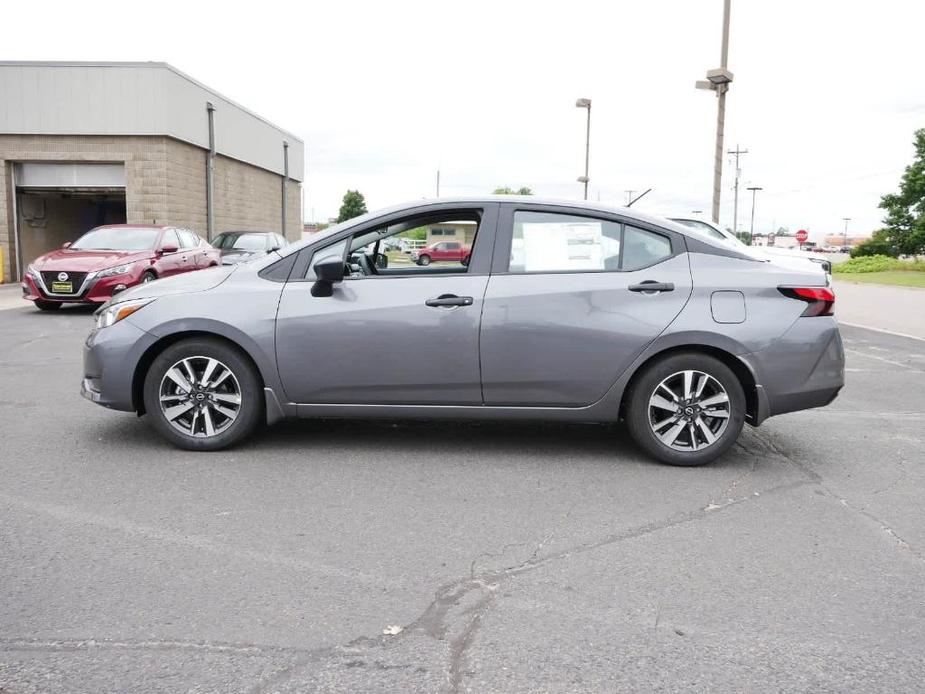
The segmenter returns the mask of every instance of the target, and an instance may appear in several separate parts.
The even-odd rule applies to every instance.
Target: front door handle
[[[668,292],[674,290],[674,283],[665,283],[648,280],[637,284],[629,285],[628,291],[648,293]]]
[[[444,307],[469,306],[473,304],[473,298],[466,296],[462,297],[450,294],[445,294],[436,298],[432,298],[425,301],[425,305],[432,307]]]

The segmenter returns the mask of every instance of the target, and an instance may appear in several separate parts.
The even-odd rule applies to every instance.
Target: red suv
[[[221,264],[220,252],[188,229],[164,226],[126,224],[101,226],[90,230],[74,242],[39,257],[29,265],[22,282],[23,298],[34,302],[39,310],[56,310],[64,303],[104,303],[113,295],[131,286],[168,276]]]
[[[471,252],[471,248],[465,246],[459,242],[449,241],[442,241],[412,252],[412,258],[418,265],[425,266],[437,261],[453,261],[460,262],[464,265],[468,265]]]

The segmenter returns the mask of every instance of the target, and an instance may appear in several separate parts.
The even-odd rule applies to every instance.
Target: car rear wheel
[[[171,345],[155,358],[146,375],[144,387],[144,405],[157,431],[175,445],[190,450],[219,450],[233,445],[252,433],[259,424],[263,411],[262,389],[255,369],[237,349],[218,340],[206,339],[190,339]]]
[[[145,271],[142,275],[140,280],[141,284],[149,283],[156,280],[157,276],[154,272],[150,271]]]
[[[421,255],[418,259],[418,264],[422,266],[427,266],[431,263],[431,259],[429,255]]]
[[[35,300],[34,303],[37,308],[42,311],[56,311],[60,309],[62,304],[58,302],[53,302],[41,300]]]
[[[713,357],[698,353],[682,353],[669,356],[648,366],[633,384],[627,400],[626,423],[632,438],[648,454],[662,462],[680,466],[696,466],[711,462],[731,447],[738,437],[744,424],[746,405],[744,392],[738,378],[725,364]]]

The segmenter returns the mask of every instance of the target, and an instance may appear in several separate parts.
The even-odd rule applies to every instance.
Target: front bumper
[[[90,272],[86,277],[78,291],[73,294],[58,294],[50,291],[40,277],[36,278],[29,274],[25,275],[21,283],[23,294],[23,299],[30,301],[38,300],[51,302],[66,303],[100,304],[106,302],[115,294],[140,282],[140,273],[131,272],[107,277],[99,278],[96,273]]]
[[[135,372],[146,351],[156,342],[157,338],[134,325],[128,318],[106,328],[93,330],[85,342],[83,350],[83,376],[80,393],[89,400],[105,407],[118,410],[132,411],[136,409],[133,394]]]

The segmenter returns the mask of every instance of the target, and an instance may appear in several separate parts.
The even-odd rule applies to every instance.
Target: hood
[[[144,259],[151,257],[153,251],[81,250],[74,250],[69,249],[58,249],[44,255],[40,256],[31,263],[38,271],[92,272],[101,270],[121,264]]]
[[[235,265],[219,266],[181,274],[132,287],[116,295],[115,300],[106,303],[116,303],[127,300],[157,297],[168,295],[206,291],[219,285],[223,282],[237,269]]]

